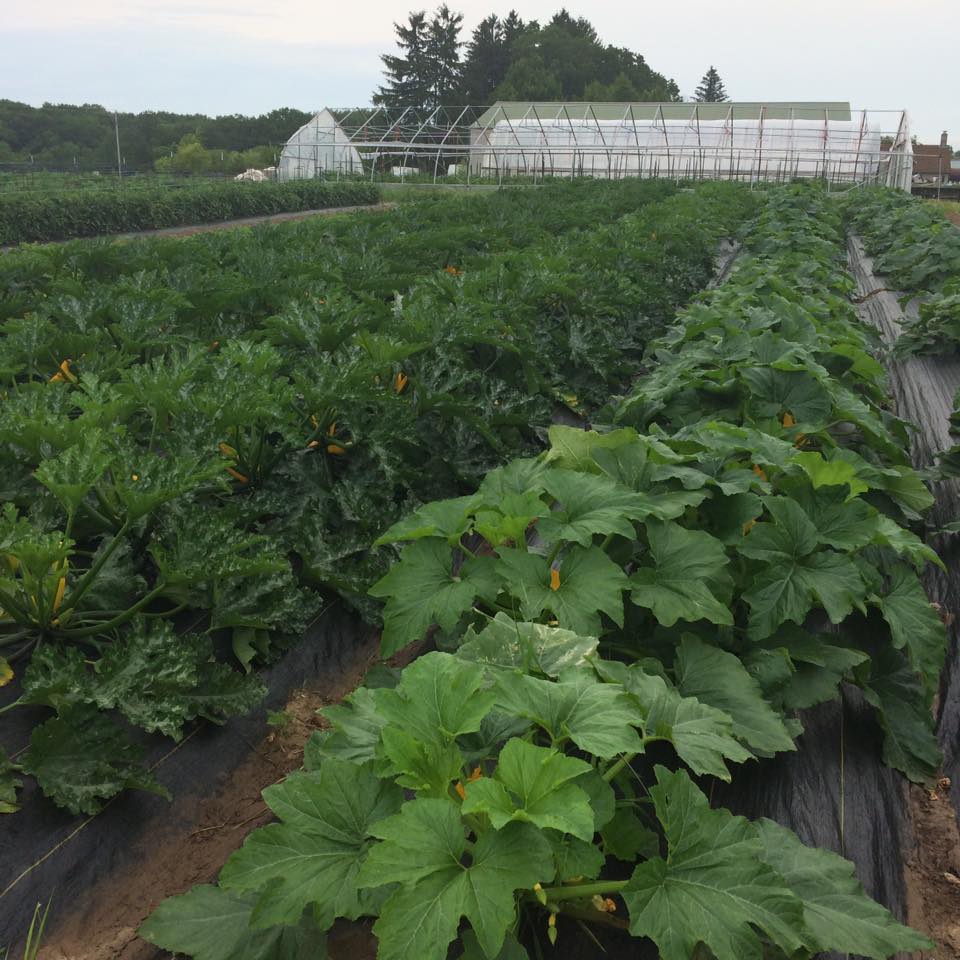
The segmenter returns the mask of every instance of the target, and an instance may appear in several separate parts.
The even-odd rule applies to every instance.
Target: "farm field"
[[[371,929],[381,958],[489,957],[505,960],[589,947],[585,923],[615,957],[635,956],[641,938],[665,958],[810,957],[827,950],[879,958],[932,946],[865,895],[849,863],[768,819],[746,820],[710,799],[742,770],[803,749],[805,719],[855,689],[879,725],[878,760],[916,784],[934,784],[943,765],[932,718],[947,646],[944,624],[925,592],[926,577],[944,564],[925,540],[932,479],[910,463],[908,425],[893,414],[881,340],[859,315],[847,261],[847,229],[859,232],[891,285],[932,295],[938,325],[952,308],[954,231],[877,191],[837,201],[813,185],[754,190],[737,183],[563,183],[483,195],[433,195],[381,212],[185,239],[25,248],[0,257],[0,451],[5,465],[0,523],[0,722],[24,740],[0,739],[0,835],[24,805],[89,818],[123,790],[169,791],[140,761],[140,731],[179,740],[199,721],[223,722],[257,709],[265,691],[258,670],[284,655],[324,608],[343,605],[380,630],[384,665],[324,716],[297,769],[263,793],[278,822],[253,830],[215,880],[143,908],[142,940],[198,960],[320,956],[333,925]],[[951,349],[938,328],[923,341],[936,351]],[[893,216],[904,244],[882,246]],[[717,257],[740,242],[729,275]]]

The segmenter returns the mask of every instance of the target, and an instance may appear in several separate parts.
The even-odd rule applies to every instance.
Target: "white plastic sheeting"
[[[277,177],[282,180],[314,178],[326,173],[361,173],[363,169],[360,154],[351,143],[350,139],[329,110],[325,109],[318,113],[307,123],[296,131],[284,147],[278,164]]]
[[[881,174],[881,131],[865,117],[849,119],[709,119],[572,119],[568,117],[501,119],[485,129],[475,146],[476,171],[484,175],[510,175],[533,173],[549,176],[640,177],[694,177],[778,180],[800,177],[824,177],[833,181],[857,182],[877,179]]]

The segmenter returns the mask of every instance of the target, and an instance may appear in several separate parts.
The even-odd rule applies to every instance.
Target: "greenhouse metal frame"
[[[627,176],[784,182],[796,178],[818,178],[839,186],[874,182],[909,191],[912,171],[912,152],[908,116],[905,110],[852,110],[847,103],[498,103],[491,106],[448,106],[429,109],[380,107],[321,111],[325,124],[313,122],[317,143],[303,142],[303,128],[284,148],[288,170],[309,170],[311,176],[358,176],[441,181],[453,175],[462,181],[517,178],[586,177],[618,179]],[[318,160],[320,146],[328,152]]]

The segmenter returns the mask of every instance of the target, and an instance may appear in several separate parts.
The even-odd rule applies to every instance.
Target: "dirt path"
[[[189,225],[114,235],[109,235],[116,239],[130,239],[146,237],[180,237],[219,230],[279,223],[305,219],[313,217],[365,211],[384,211],[395,207],[396,203],[381,203],[370,205],[335,207],[304,211],[287,212],[198,225]]]
[[[312,210],[278,213],[203,224],[183,225],[157,229],[116,234],[111,234],[54,241],[43,241],[42,243],[58,244],[72,242],[76,239],[102,239],[125,240],[155,237],[182,237],[214,231],[262,225],[274,224],[314,217],[366,211],[384,211],[394,208],[397,204],[393,202],[382,202],[377,204],[368,205],[333,207]],[[22,244],[0,245],[0,252],[8,252],[16,249]]]

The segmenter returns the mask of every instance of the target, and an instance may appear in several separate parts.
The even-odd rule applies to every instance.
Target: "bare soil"
[[[337,676],[324,677],[310,689],[297,690],[285,705],[286,722],[272,730],[261,743],[254,745],[247,760],[235,770],[218,793],[206,799],[175,802],[170,810],[165,831],[155,831],[129,867],[101,881],[86,902],[74,905],[69,916],[47,936],[39,960],[151,960],[159,955],[156,948],[137,937],[136,930],[163,898],[185,892],[194,884],[212,882],[229,855],[240,846],[249,832],[273,819],[261,798],[261,791],[301,765],[304,745],[312,732],[324,725],[316,710],[340,700],[360,683],[367,670],[377,661],[379,637],[373,633],[359,645],[349,667]],[[354,930],[339,932],[335,940],[349,948],[347,952],[332,955],[339,960],[364,960],[367,955],[357,948],[365,936],[361,924]]]
[[[916,785],[910,787],[910,803],[913,822],[914,842],[906,867],[909,923],[915,928],[925,933],[938,944],[936,949],[919,953],[918,960],[960,960],[960,833],[949,796],[950,782],[943,778],[932,791]]]
[[[381,204],[326,208],[314,210],[289,212],[224,221],[212,223],[180,226],[115,235],[115,239],[129,239],[149,237],[181,237],[219,230],[278,223],[305,219],[318,216],[324,216],[361,211],[381,211],[391,209],[396,203],[379,203]]]

